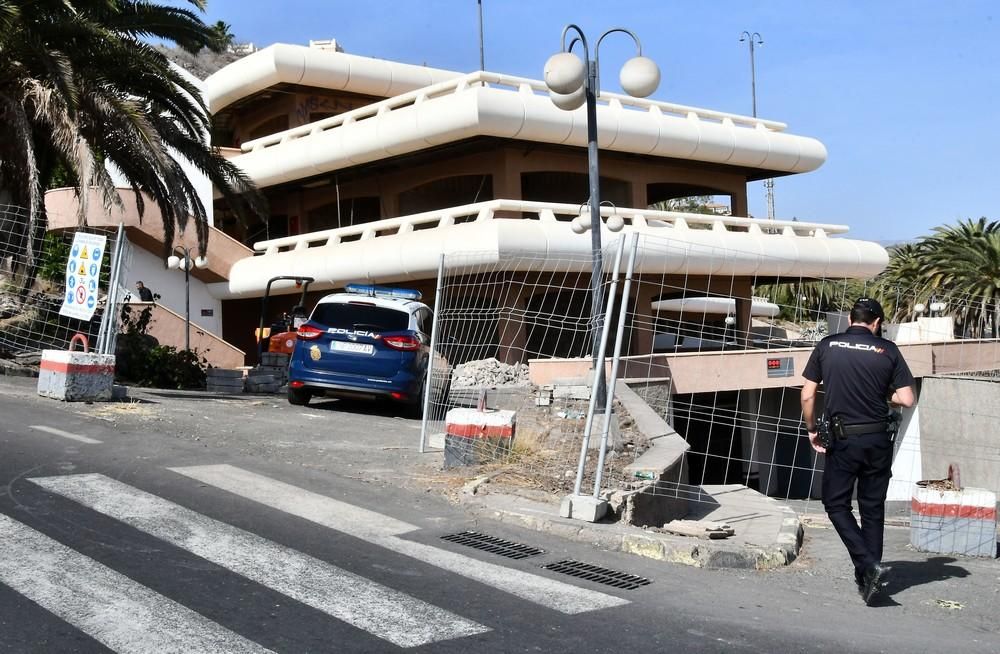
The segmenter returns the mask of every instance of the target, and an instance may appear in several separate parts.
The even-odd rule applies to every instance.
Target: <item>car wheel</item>
[[[297,406],[304,406],[308,404],[312,397],[312,393],[309,391],[301,389],[289,388],[288,390],[287,397],[290,404]]]

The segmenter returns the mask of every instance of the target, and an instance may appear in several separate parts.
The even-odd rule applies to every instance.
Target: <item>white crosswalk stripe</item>
[[[189,654],[266,653],[270,651],[228,630],[193,611],[145,587],[5,515],[0,514],[0,581],[106,646],[122,654]]]
[[[30,425],[29,427],[32,429],[48,433],[54,435],[73,440],[88,444],[101,444],[102,441],[91,438],[44,425]]]
[[[487,632],[488,628],[425,602],[276,543],[208,517],[100,474],[84,474],[30,479],[33,483],[154,536],[335,617],[401,647],[410,647]]]
[[[175,472],[257,502],[316,523],[499,589],[519,597],[567,614],[574,614],[628,604],[628,600],[529,573],[483,561],[449,551],[396,537],[418,529],[413,525],[229,465],[207,465],[170,468]]]

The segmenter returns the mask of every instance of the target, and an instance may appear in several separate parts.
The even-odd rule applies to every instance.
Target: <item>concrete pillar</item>
[[[646,179],[635,179],[630,185],[631,196],[630,207],[638,209],[645,209],[647,205],[648,193]]]
[[[505,148],[499,152],[495,165],[495,171],[493,175],[493,187],[494,199],[522,200],[520,159],[524,157],[521,151]]]
[[[733,216],[742,217],[748,217],[748,206],[746,188],[745,183],[741,188],[734,190],[731,194],[732,207],[731,208]],[[766,218],[766,213],[764,217]]]
[[[501,313],[497,328],[498,347],[497,358],[501,362],[509,364],[520,363],[526,360],[526,324],[523,318],[527,304],[527,298],[523,292],[523,285],[515,283],[511,285],[512,294],[505,298],[501,298]]]
[[[735,299],[736,319],[736,339],[738,344],[745,348],[749,347],[750,341],[751,313],[752,300],[751,296],[752,288],[749,280],[734,280],[733,291]]]
[[[654,332],[653,321],[654,316],[651,305],[659,290],[659,286],[647,282],[633,285],[634,292],[629,299],[629,309],[633,315],[627,323],[630,327],[628,354],[633,355],[642,355],[652,353]]]
[[[398,217],[399,211],[398,193],[385,193],[380,197],[382,218]]]

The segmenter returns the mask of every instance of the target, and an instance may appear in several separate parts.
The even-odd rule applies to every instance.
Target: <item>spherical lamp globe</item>
[[[634,97],[644,98],[656,91],[660,81],[660,72],[656,63],[647,57],[637,56],[627,61],[621,69],[619,79],[622,89],[628,94]]]
[[[560,109],[568,111],[572,111],[577,109],[584,105],[586,98],[585,90],[582,86],[570,94],[562,94],[554,91],[550,91],[550,98],[554,105]]]
[[[583,86],[585,75],[585,66],[583,61],[573,53],[561,52],[550,57],[544,67],[543,78],[548,88],[555,93],[566,95],[572,93]]]

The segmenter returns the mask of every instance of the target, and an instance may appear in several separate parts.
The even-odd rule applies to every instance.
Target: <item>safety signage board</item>
[[[66,267],[66,290],[63,304],[59,312],[62,315],[86,321],[91,319],[96,308],[99,290],[99,277],[104,255],[107,236],[80,232],[76,232]]]

